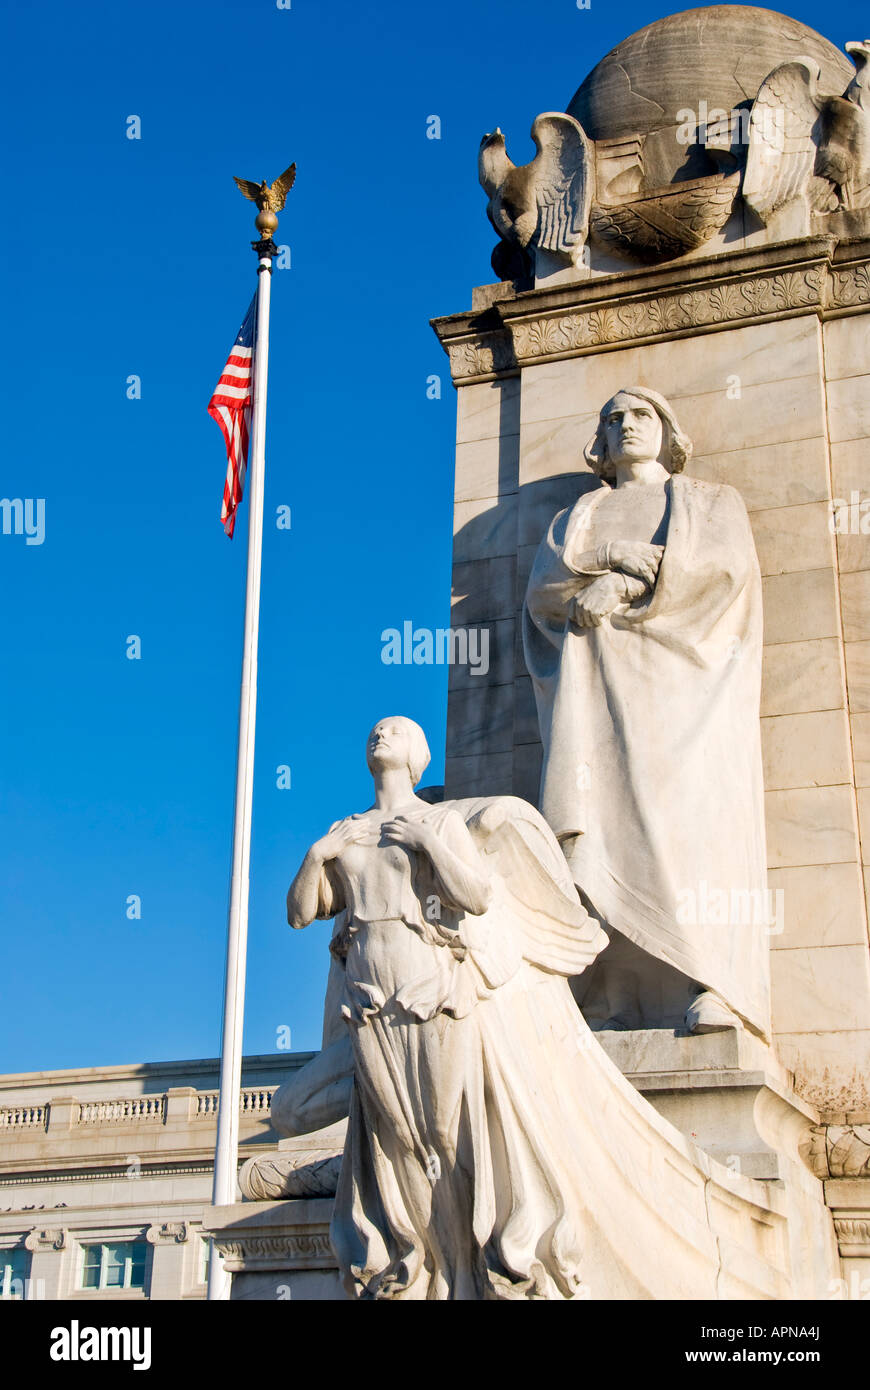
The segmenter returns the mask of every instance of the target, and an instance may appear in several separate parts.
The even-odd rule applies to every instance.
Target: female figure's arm
[[[481,857],[465,824],[456,812],[448,817],[444,826],[438,829],[426,821],[410,820],[401,815],[383,826],[383,836],[390,843],[403,845],[426,855],[432,864],[444,902],[453,908],[476,915],[484,914],[491,900],[491,885]]]
[[[364,832],[358,824],[351,820],[344,820],[335,826],[309,849],[287,893],[287,922],[295,929],[304,928],[317,917],[328,918],[344,908],[336,876],[328,868],[347,845],[354,842]]]

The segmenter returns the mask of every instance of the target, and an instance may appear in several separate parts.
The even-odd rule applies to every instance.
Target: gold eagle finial
[[[265,180],[259,183],[234,176],[234,181],[245,198],[255,203],[261,213],[266,212],[277,213],[283,210],[287,194],[293,186],[296,175],[296,165],[294,161],[270,186]]]

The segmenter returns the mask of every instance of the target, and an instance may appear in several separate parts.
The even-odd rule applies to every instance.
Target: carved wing
[[[520,956],[546,972],[569,976],[580,974],[608,944],[608,937],[582,907],[565,860],[551,829],[534,807],[518,798],[508,796],[452,803],[463,815],[497,887],[493,902],[485,918],[476,919],[485,929],[491,917],[491,945],[482,930],[480,950],[470,935],[468,944],[489,979],[492,973],[486,955],[497,956],[505,936],[514,936]],[[475,919],[466,919],[462,931],[466,937]]]
[[[542,113],[533,123],[531,135],[539,151],[532,164],[535,196],[538,210],[536,245],[546,250],[570,255],[585,243],[592,195],[593,155],[591,146],[581,126],[571,116],[561,113]]]
[[[811,59],[798,59],[778,66],[762,83],[751,111],[747,161],[743,184],[743,197],[765,223],[777,209],[796,199],[813,193],[814,173],[819,135],[819,118],[822,105],[817,89],[820,69]]]
[[[260,186],[258,183],[243,179],[233,176],[235,183],[245,198],[253,202],[257,203],[260,196]]]
[[[296,165],[294,161],[271,185],[271,199],[274,211],[279,212],[284,208],[286,196],[294,184],[296,175]]]

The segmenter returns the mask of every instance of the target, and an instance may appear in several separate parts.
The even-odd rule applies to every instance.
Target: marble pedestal
[[[821,1126],[819,1113],[796,1095],[791,1074],[781,1065],[772,1049],[745,1029],[729,1029],[699,1037],[663,1030],[597,1032],[596,1039],[645,1099],[682,1133],[728,1169],[756,1179],[762,1191],[780,1190],[784,1200],[793,1278],[792,1297],[837,1297],[845,1279],[859,1284],[864,1276],[854,1270],[870,1270],[870,1264],[847,1260],[837,1212],[830,1210],[836,1199],[833,1183],[821,1184],[813,1159]],[[847,1199],[866,1205],[870,1200],[870,1184],[853,1183]],[[853,1220],[842,1228],[848,1240],[862,1224]]]
[[[647,1101],[683,1134],[729,1169],[762,1180],[784,1180],[819,1119],[818,1113],[795,1095],[790,1077],[768,1046],[744,1029],[731,1029],[700,1036],[685,1036],[666,1030],[597,1031],[596,1040]]]
[[[211,1209],[206,1218],[207,1232],[214,1236],[226,1267],[232,1274],[232,1300],[283,1301],[328,1301],[344,1299],[328,1234],[333,1202],[331,1198],[258,1202],[243,1202]]]

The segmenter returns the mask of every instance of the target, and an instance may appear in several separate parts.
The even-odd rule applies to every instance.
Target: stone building
[[[0,1296],[4,1299],[205,1299],[208,1246],[200,1232],[211,1197],[219,1076],[217,1059],[22,1073],[0,1077]],[[312,1054],[282,1054],[247,1057],[242,1074],[240,1152],[246,1156],[268,1149],[278,1139],[270,1125],[270,1097],[282,1079]]]

